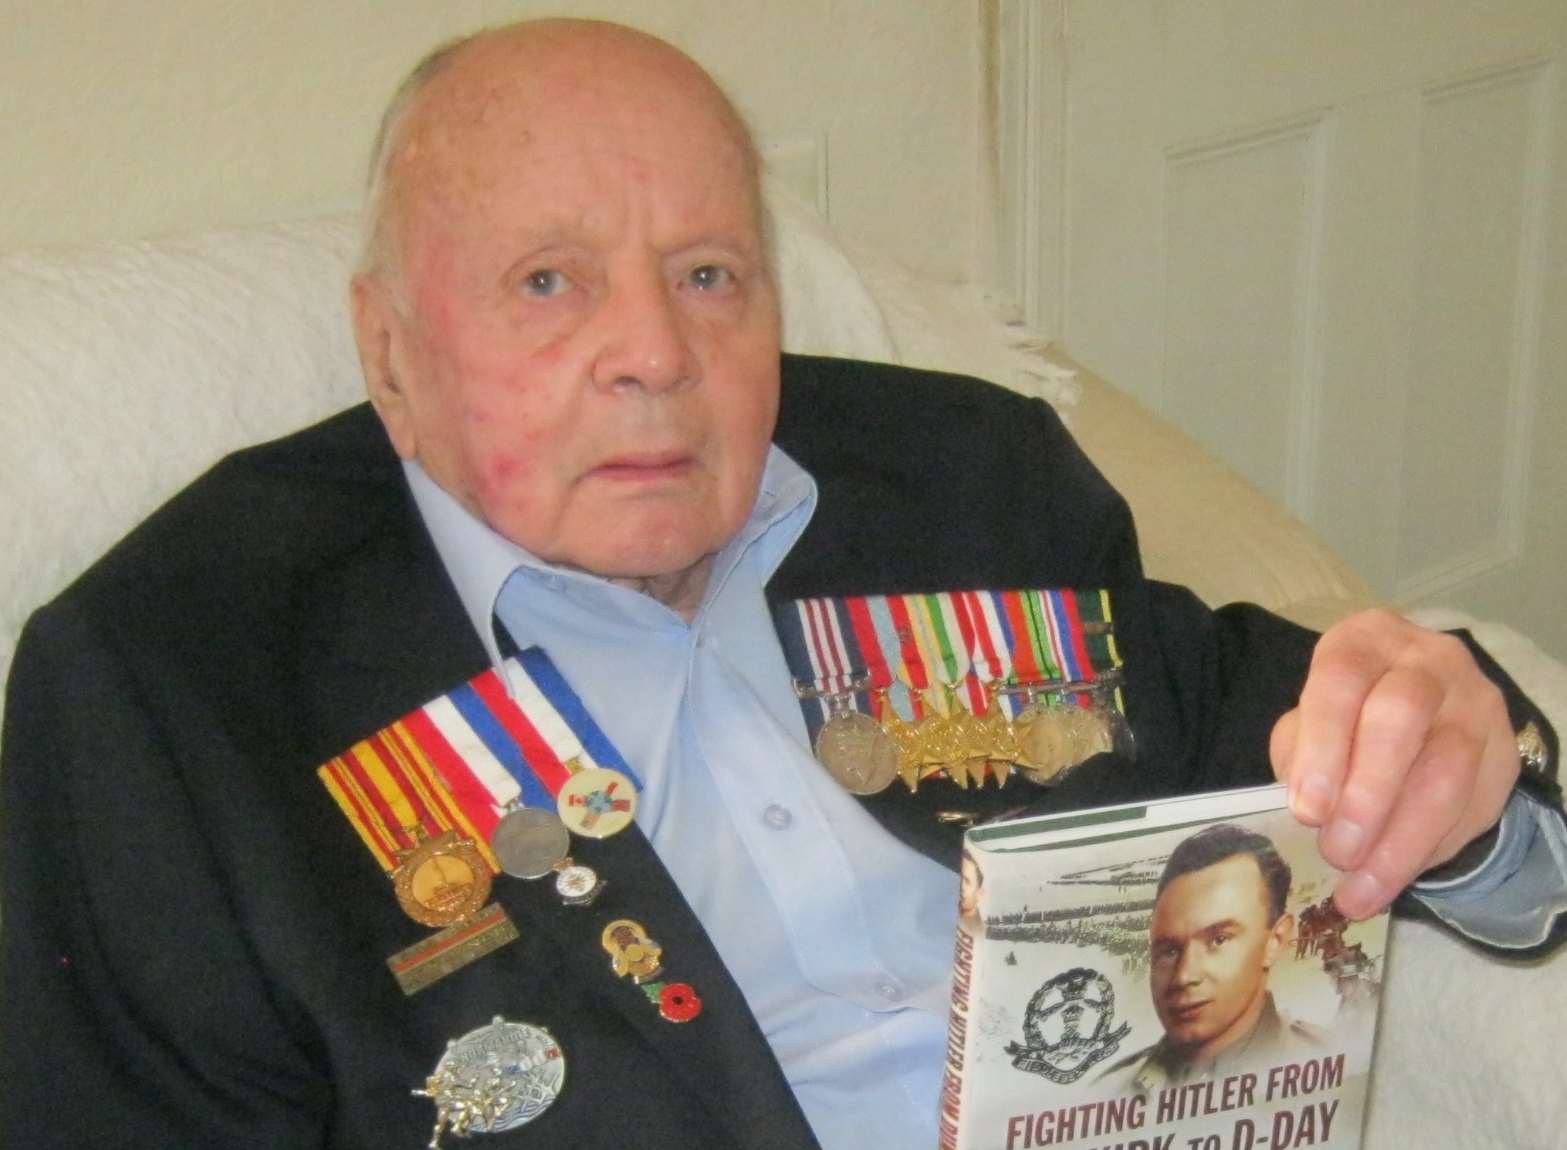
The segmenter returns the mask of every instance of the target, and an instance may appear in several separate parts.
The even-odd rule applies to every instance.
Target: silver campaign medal
[[[564,1086],[565,1060],[561,1048],[547,1029],[528,1024],[508,1022],[497,1015],[491,1023],[450,1042],[424,1087],[413,1094],[429,1098],[436,1104],[436,1120],[429,1149],[439,1150],[441,1134],[447,1130],[456,1135],[504,1132],[532,1121],[550,1107]]]
[[[525,879],[536,879],[551,873],[569,854],[570,832],[555,812],[536,807],[514,807],[505,813],[497,825],[491,840],[491,848],[506,874]]]

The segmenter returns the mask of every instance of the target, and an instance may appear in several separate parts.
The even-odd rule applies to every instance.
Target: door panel
[[[1555,457],[1567,436],[1567,311],[1567,205],[1564,193],[1562,48],[1567,41],[1567,5],[1558,0],[1383,0],[1052,0],[1061,18],[1041,23],[1060,39],[1044,55],[1062,68],[1059,178],[1058,233],[1042,246],[1061,342],[1073,355],[1161,411],[1316,528],[1390,600],[1449,603],[1511,622],[1567,657],[1567,611],[1561,608],[1567,519]]]

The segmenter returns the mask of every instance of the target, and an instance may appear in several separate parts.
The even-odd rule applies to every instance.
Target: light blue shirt
[[[703,599],[691,623],[650,597],[590,575],[544,564],[473,518],[414,463],[405,467],[415,501],[492,661],[500,662],[491,610],[518,645],[544,648],[645,783],[636,819],[699,918],[750,1005],[819,1141],[828,1150],[935,1145],[957,896],[957,875],[896,840],[816,763],[762,589],[804,529],[816,504],[815,482],[776,447],[769,456],[756,506],[744,529],[718,555]],[[668,954],[669,969],[679,971],[679,955]]]

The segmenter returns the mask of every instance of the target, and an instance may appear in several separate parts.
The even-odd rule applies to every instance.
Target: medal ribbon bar
[[[837,710],[846,706],[882,720],[889,706],[903,720],[916,723],[928,713],[951,716],[961,710],[978,717],[990,710],[990,685],[1051,687],[1070,683],[1092,685],[1122,665],[1115,646],[1109,592],[1065,590],[951,591],[931,594],[801,599],[775,608],[775,620],[791,672],[799,684],[811,736]],[[1026,703],[1004,694],[1012,718]]]
[[[943,771],[963,785],[991,774],[1004,783],[1012,763],[1040,782],[1086,756],[1125,742],[1118,653],[1107,591],[1043,590],[970,590],[938,593],[806,599],[775,607],[775,620],[817,754],[849,789],[868,794],[889,773],[887,744],[877,742],[876,726],[898,747],[896,772],[908,785]]]

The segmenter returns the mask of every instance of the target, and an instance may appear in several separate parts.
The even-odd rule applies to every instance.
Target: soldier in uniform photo
[[[1150,996],[1165,1034],[1155,1043],[1110,1066],[1102,1077],[1129,1092],[1144,1093],[1198,1079],[1218,1079],[1242,1069],[1259,1069],[1305,1058],[1322,1037],[1310,1026],[1289,1020],[1277,1007],[1269,987],[1269,972],[1292,943],[1296,922],[1286,908],[1292,871],[1267,837],[1232,824],[1214,824],[1184,839],[1172,852],[1159,879],[1149,932]]]

